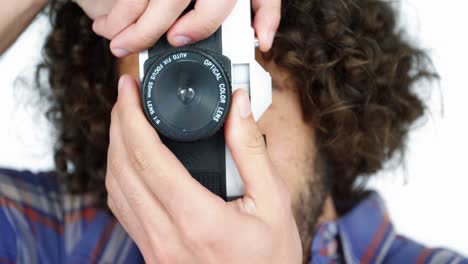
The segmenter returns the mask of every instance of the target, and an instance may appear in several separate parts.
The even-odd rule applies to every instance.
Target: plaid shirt
[[[11,263],[144,263],[142,256],[134,243],[115,219],[95,206],[92,198],[87,196],[72,196],[64,192],[53,173],[41,173],[37,174],[7,170],[0,170],[0,264]],[[323,225],[318,230],[311,247],[312,258],[310,263],[468,263],[466,259],[449,251],[441,249],[429,249],[403,237],[396,235],[381,198],[375,193],[371,193],[368,198],[355,207],[352,211],[335,222],[330,222]]]

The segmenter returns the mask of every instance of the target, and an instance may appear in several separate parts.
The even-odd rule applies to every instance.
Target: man
[[[463,261],[456,254],[443,250],[431,250],[395,234],[379,195],[355,187],[357,179],[378,171],[385,161],[401,150],[410,124],[423,114],[424,105],[410,89],[417,79],[434,77],[424,63],[425,55],[395,32],[395,16],[389,5],[379,1],[297,1],[283,1],[281,23],[270,53],[257,53],[257,58],[271,74],[274,81],[273,104],[257,123],[253,122],[247,95],[236,91],[225,131],[227,142],[246,185],[246,196],[229,204],[212,195],[193,180],[180,163],[160,141],[156,133],[144,118],[137,94],[138,62],[136,56],[127,56],[117,61],[109,54],[123,55],[134,50],[119,51],[122,42],[109,46],[91,31],[91,22],[77,6],[68,3],[55,6],[53,29],[46,44],[44,68],[49,72],[51,107],[49,115],[58,128],[56,159],[58,179],[53,174],[34,175],[3,170],[1,181],[2,205],[0,224],[6,236],[2,241],[0,256],[9,261],[33,259],[54,262],[137,262],[138,251],[121,228],[133,239],[148,263],[294,263],[303,262],[421,263]],[[99,203],[105,199],[121,226],[100,208]],[[108,198],[104,198],[104,175]],[[267,137],[268,149],[264,144],[262,135]],[[94,29],[99,32],[99,22],[95,22]]]

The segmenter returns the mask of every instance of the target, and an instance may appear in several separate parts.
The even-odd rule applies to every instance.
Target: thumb
[[[245,185],[245,190],[244,203],[248,200],[248,211],[251,211],[252,206],[255,206],[257,213],[270,215],[272,208],[270,205],[275,203],[272,199],[278,198],[279,182],[268,155],[264,138],[257,126],[251,111],[251,107],[248,95],[243,89],[239,89],[234,93],[232,107],[226,123],[225,130],[226,142],[231,151],[234,160]],[[263,213],[258,211],[263,210]]]
[[[121,76],[119,80],[118,87],[118,97],[117,101],[119,108],[125,109],[133,115],[136,114],[140,117],[144,117],[140,100],[139,89],[138,85],[134,78],[127,74]]]

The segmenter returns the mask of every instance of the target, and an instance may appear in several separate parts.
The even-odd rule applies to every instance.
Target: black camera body
[[[188,46],[176,48],[169,45],[165,35],[150,49],[141,53],[139,57],[142,105],[147,119],[158,132],[163,142],[176,156],[195,179],[212,192],[227,201],[243,196],[244,188],[240,175],[225,142],[223,127],[231,106],[231,97],[234,89],[245,89],[250,95],[254,118],[258,120],[271,103],[271,78],[255,60],[255,41],[254,32],[251,26],[251,9],[250,0],[238,0],[233,11],[220,28],[209,38]],[[193,8],[193,2],[186,12]]]
[[[225,147],[223,126],[230,108],[232,90],[231,85],[231,61],[221,53],[221,29],[207,39],[190,46],[179,48],[172,48],[164,37],[148,51],[148,58],[143,65],[145,74],[141,86],[141,95],[143,107],[147,118],[159,133],[164,144],[172,151],[188,170],[194,178],[211,191],[224,199],[227,199],[225,178]]]

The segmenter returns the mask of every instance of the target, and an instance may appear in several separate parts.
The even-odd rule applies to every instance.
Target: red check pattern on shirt
[[[74,196],[65,192],[54,173],[36,173],[0,169],[0,264],[21,263],[46,263],[50,264],[57,263],[145,263],[137,247],[118,222],[110,215],[97,207],[92,196]],[[348,213],[336,221],[323,224],[316,233],[311,247],[311,263],[431,263],[436,264],[441,263],[468,264],[468,260],[457,254],[445,249],[429,249],[396,233],[382,199],[377,193],[371,192],[366,199],[358,204]]]
[[[335,222],[329,222],[321,225],[314,238],[311,250],[311,263],[373,263],[404,264],[408,263],[415,264],[468,264],[468,260],[458,254],[446,249],[440,248],[428,248],[403,236],[397,234],[393,225],[390,219],[389,214],[381,197],[376,192],[370,192],[366,198],[345,215],[341,217]]]
[[[125,231],[112,216],[95,206],[94,199],[90,196],[75,196],[65,193],[53,173],[42,173],[20,172],[8,170],[0,170],[0,263],[133,263],[145,263],[137,247]]]

